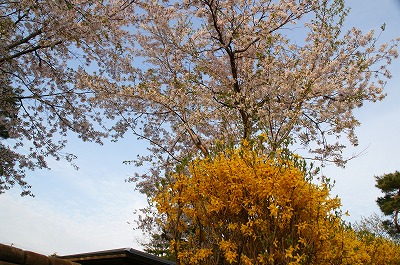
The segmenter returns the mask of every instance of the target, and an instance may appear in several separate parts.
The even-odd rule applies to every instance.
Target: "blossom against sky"
[[[57,253],[61,255],[126,247],[141,248],[136,239],[143,238],[142,232],[133,230],[135,216],[134,211],[146,205],[145,197],[134,190],[134,185],[125,182],[137,169],[132,166],[124,165],[122,161],[132,159],[146,151],[144,143],[128,135],[116,143],[106,142],[104,146],[82,142],[71,135],[70,144],[67,151],[78,155],[76,162],[80,169],[76,171],[66,162],[50,162],[51,171],[45,170],[28,173],[27,181],[31,184],[35,198],[19,196],[20,190],[16,188],[0,196],[0,243],[13,244],[18,247],[45,254]],[[359,147],[347,149],[347,155],[362,153],[363,154],[348,162],[345,169],[338,168],[333,165],[325,167],[322,172],[337,181],[333,192],[342,198],[343,210],[348,210],[350,214],[349,221],[355,221],[374,212],[380,213],[375,201],[380,194],[375,187],[374,176],[399,170],[400,165],[398,155],[400,148],[400,141],[397,136],[400,129],[400,59],[388,68],[392,71],[393,77],[386,86],[387,97],[382,102],[367,104],[357,111],[356,116],[362,124],[356,131],[359,138]],[[345,25],[360,27],[365,31],[372,29],[379,30],[382,24],[386,22],[386,29],[380,37],[380,41],[387,41],[400,35],[400,1],[394,0],[373,1],[369,0],[350,0],[346,2],[352,9]]]

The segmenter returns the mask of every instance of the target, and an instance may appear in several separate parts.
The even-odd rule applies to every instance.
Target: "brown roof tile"
[[[21,249],[6,245],[0,243],[0,261],[7,262],[12,264],[25,265],[80,265],[77,263],[57,258],[52,257],[48,257],[44,255],[29,251],[25,251]]]

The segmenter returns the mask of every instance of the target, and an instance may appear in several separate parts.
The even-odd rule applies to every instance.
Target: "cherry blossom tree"
[[[183,1],[145,1],[138,3],[140,23],[132,26],[134,56],[142,60],[142,65],[130,73],[123,71],[118,80],[112,81],[105,76],[88,77],[98,96],[94,101],[97,107],[106,108],[106,113],[117,119],[114,137],[118,138],[128,130],[150,143],[150,155],[137,158],[137,166],[149,161],[150,172],[143,176],[137,175],[134,179],[141,179],[139,186],[143,192],[151,193],[163,174],[197,156],[207,156],[222,147],[236,146],[244,139],[251,141],[262,140],[264,151],[270,153],[286,146],[306,149],[312,159],[344,165],[346,158],[342,156],[342,152],[348,142],[357,146],[357,138],[353,130],[360,124],[352,112],[368,101],[374,102],[383,99],[386,79],[392,77],[386,66],[398,56],[396,48],[398,40],[378,45],[378,37],[373,30],[364,34],[357,28],[345,29],[344,23],[348,10],[342,0],[309,0],[287,1],[256,0],[252,1],[204,0]]]
[[[386,44],[379,44],[378,35],[373,31],[365,33],[356,28],[345,29],[345,20],[348,10],[342,0],[254,1],[195,0],[191,1],[145,1],[140,4],[140,22],[131,29],[134,37],[135,55],[143,61],[143,66],[129,74],[127,70],[116,83],[104,77],[89,78],[98,96],[94,102],[117,120],[114,137],[119,138],[128,130],[150,143],[149,155],[140,157],[135,162],[138,167],[148,162],[149,172],[143,175],[137,175],[131,180],[136,181],[141,192],[146,193],[151,201],[159,185],[168,185],[164,177],[187,166],[194,157],[207,157],[227,147],[238,146],[244,140],[258,144],[262,152],[271,154],[282,148],[304,148],[311,158],[322,162],[331,161],[342,167],[347,160],[341,154],[347,143],[357,146],[357,138],[353,130],[360,124],[352,112],[368,101],[373,102],[383,99],[385,82],[391,75],[386,66],[397,56],[397,40]],[[157,224],[158,214],[150,204],[139,221],[139,227],[153,235],[164,236],[165,232]],[[151,250],[153,241],[146,245]]]
[[[391,75],[386,66],[397,56],[396,41],[378,46],[377,35],[372,31],[365,34],[355,28],[344,30],[344,22],[348,11],[342,0],[249,1],[206,0],[166,1],[64,1],[21,1],[1,3],[1,48],[0,56],[1,82],[9,107],[2,111],[0,130],[8,133],[1,141],[2,171],[1,190],[7,189],[16,182],[26,188],[27,184],[23,181],[24,169],[42,168],[47,166],[44,158],[48,156],[72,158],[61,152],[67,131],[76,132],[83,140],[99,142],[110,133],[116,140],[129,131],[150,143],[149,154],[135,160],[136,165],[150,162],[150,173],[132,178],[139,179],[138,187],[150,196],[164,174],[197,156],[206,156],[228,146],[237,146],[243,139],[263,142],[263,151],[272,153],[284,146],[305,148],[314,159],[334,162],[342,166],[347,159],[341,156],[347,139],[354,145],[358,143],[354,130],[359,124],[352,111],[366,102],[381,100],[384,96],[384,84]],[[28,155],[20,150],[29,149]]]
[[[61,152],[66,143],[65,138],[68,132],[75,132],[85,141],[95,141],[101,143],[101,139],[107,135],[107,131],[103,125],[103,117],[101,112],[93,108],[90,99],[94,94],[89,85],[82,87],[75,86],[84,74],[94,74],[91,69],[106,72],[110,75],[119,68],[112,65],[117,61],[123,63],[124,58],[131,58],[123,55],[121,43],[126,35],[123,27],[132,13],[134,5],[131,1],[114,0],[108,1],[62,0],[58,1],[46,0],[34,1],[26,0],[0,1],[0,131],[0,194],[16,184],[22,187],[22,195],[30,194],[29,185],[24,179],[26,169],[33,170],[37,168],[48,168],[46,157],[51,156],[58,160],[64,158],[70,161],[74,155]]]

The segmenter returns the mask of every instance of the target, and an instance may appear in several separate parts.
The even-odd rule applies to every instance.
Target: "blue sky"
[[[144,237],[140,231],[135,231],[133,222],[136,217],[134,211],[146,205],[146,199],[134,189],[133,184],[124,181],[138,169],[130,165],[124,165],[122,161],[132,159],[146,151],[144,142],[138,141],[133,137],[128,136],[116,143],[107,142],[102,146],[90,143],[83,143],[71,135],[67,151],[78,155],[76,163],[80,168],[77,172],[65,161],[58,162],[50,161],[51,171],[46,170],[29,173],[28,181],[33,187],[35,198],[19,196],[20,190],[16,188],[0,196],[0,243],[14,245],[18,247],[48,255],[55,253],[62,255],[126,247],[141,249],[139,242]],[[332,194],[338,194],[342,201],[344,211],[348,210],[350,214],[349,221],[359,220],[361,216],[367,216],[379,210],[375,202],[380,193],[375,187],[374,176],[392,172],[400,169],[399,153],[400,149],[400,60],[396,60],[390,68],[394,77],[386,85],[387,98],[379,103],[367,104],[355,112],[362,125],[356,130],[359,137],[359,147],[346,149],[347,155],[357,154],[367,148],[362,155],[348,162],[345,170],[331,165],[323,168],[323,173],[337,181]],[[400,0],[349,0],[347,3],[352,9],[345,25],[358,27],[366,31],[372,29],[378,30],[382,24],[386,22],[386,30],[381,37],[382,42],[400,36]]]

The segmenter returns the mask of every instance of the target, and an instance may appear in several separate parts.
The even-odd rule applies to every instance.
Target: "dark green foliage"
[[[378,197],[376,201],[381,210],[384,214],[388,216],[392,216],[392,220],[387,220],[382,223],[387,229],[388,233],[392,235],[396,234],[400,234],[399,216],[400,206],[400,172],[396,171],[395,173],[385,174],[386,175],[376,177],[376,187],[380,189],[384,193],[384,197]]]
[[[400,234],[397,229],[393,222],[393,220],[385,220],[381,222],[384,228],[389,236],[393,241],[400,242]]]

